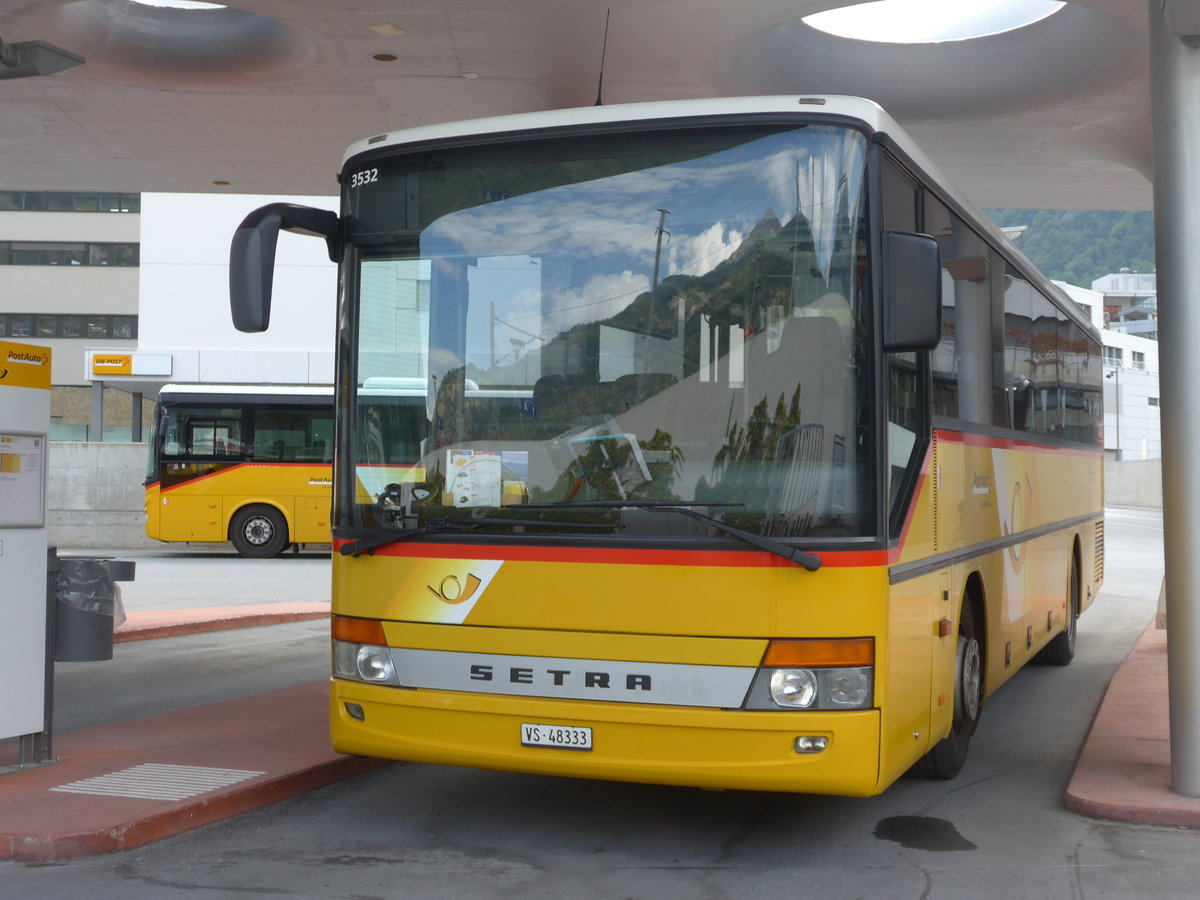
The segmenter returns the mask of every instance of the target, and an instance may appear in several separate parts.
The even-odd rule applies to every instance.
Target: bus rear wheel
[[[274,558],[288,546],[288,535],[286,522],[276,508],[263,505],[252,505],[239,510],[233,520],[230,530],[230,539],[234,547],[241,556],[253,558]]]
[[[950,734],[931,748],[914,766],[914,773],[921,777],[942,780],[952,779],[958,775],[965,763],[971,738],[978,724],[981,711],[983,682],[983,660],[973,613],[970,603],[964,602],[960,616],[955,671],[953,719]]]

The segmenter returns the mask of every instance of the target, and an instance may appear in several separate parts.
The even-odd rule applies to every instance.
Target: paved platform
[[[62,762],[0,776],[0,858],[30,861],[59,860],[128,849],[343,780],[388,763],[336,754],[329,748],[327,718],[327,682],[320,682],[54,737],[53,750]]]
[[[1200,829],[1200,798],[1187,798],[1171,791],[1171,774],[1166,630],[1151,625],[1112,679],[1083,746],[1066,794],[1066,808],[1091,817],[1136,823]]]
[[[314,683],[54,737],[54,755],[63,761],[0,776],[0,859],[35,861],[59,860],[127,849],[333,783],[390,763],[335,754],[327,743],[326,681]],[[1088,816],[1145,824],[1200,828],[1200,800],[1174,795],[1170,789],[1165,632],[1151,626],[1113,678],[1080,755],[1064,801],[1069,809]],[[117,640],[141,639],[329,614],[327,608],[271,608],[214,608],[131,615]],[[1130,737],[1130,724],[1136,723],[1137,735]]]

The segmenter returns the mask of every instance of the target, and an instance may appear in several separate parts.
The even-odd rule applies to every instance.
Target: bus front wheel
[[[261,505],[244,507],[235,515],[230,530],[230,539],[234,547],[241,556],[255,558],[266,558],[275,557],[285,549],[288,543],[287,525],[282,515],[272,507]]]
[[[983,679],[983,660],[971,604],[965,600],[960,615],[955,671],[953,719],[950,734],[932,747],[915,765],[914,773],[922,777],[943,780],[955,778],[965,763],[971,738],[977,726],[981,710]]]

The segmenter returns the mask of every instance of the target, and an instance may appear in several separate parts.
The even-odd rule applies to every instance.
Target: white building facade
[[[270,197],[206,194],[142,194],[142,240],[139,290],[139,337],[135,353],[106,343],[89,346],[84,364],[92,382],[151,397],[166,383],[332,384],[333,378],[337,277],[337,266],[328,259],[322,241],[282,232],[278,245],[274,281],[274,304],[270,330],[260,334],[243,334],[233,327],[229,309],[228,264],[231,237],[241,221],[251,210],[271,202],[288,202],[337,210],[337,197]]]
[[[1113,330],[1111,310],[1109,315],[1110,327],[1105,327],[1105,310],[1116,305],[1111,295],[1104,291],[1079,287],[1060,282],[1056,282],[1075,302],[1089,310],[1094,325],[1102,329],[1104,376],[1104,438],[1106,455],[1115,460],[1161,459],[1161,430],[1160,426],[1158,341],[1144,336],[1146,329],[1139,329],[1139,333]],[[1094,285],[1113,286],[1107,280],[1100,279]],[[1142,294],[1136,305],[1146,306],[1146,297]],[[1157,318],[1153,320],[1153,334],[1157,334]],[[1122,278],[1123,273],[1105,278]],[[1155,276],[1139,275],[1142,280]]]

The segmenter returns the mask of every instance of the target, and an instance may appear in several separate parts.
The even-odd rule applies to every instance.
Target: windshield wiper
[[[745,504],[733,502],[684,502],[665,500],[599,500],[595,501],[564,501],[546,504],[524,504],[521,509],[550,508],[619,508],[626,507],[663,512],[674,512],[709,525],[758,548],[796,563],[811,572],[821,568],[821,559],[818,555],[797,549],[774,539],[749,532],[691,508],[696,506],[713,507],[739,507]]]
[[[383,531],[372,535],[360,538],[342,546],[339,551],[341,555],[358,555],[366,551],[373,556],[373,551],[382,547],[414,538],[459,529],[448,526],[445,520],[439,520],[421,528]]]
[[[343,555],[358,555],[364,552],[372,553],[376,549],[415,538],[447,532],[462,532],[476,527],[490,526],[560,527],[609,528],[613,526],[594,523],[579,523],[501,518],[458,518],[440,517],[427,519],[428,524],[420,528],[397,530],[389,530],[363,537],[342,546],[339,552]]]

